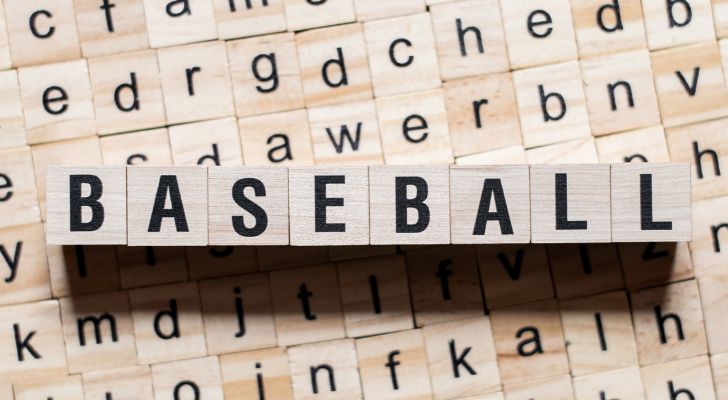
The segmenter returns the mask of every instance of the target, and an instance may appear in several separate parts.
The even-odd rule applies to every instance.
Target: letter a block
[[[691,240],[691,198],[690,185],[691,173],[689,164],[614,164],[611,168],[612,240],[616,242],[674,242]]]
[[[48,209],[53,210],[47,214],[47,241],[49,245],[126,244],[126,167],[107,166],[97,167],[49,167],[46,180],[47,184],[46,200]]]

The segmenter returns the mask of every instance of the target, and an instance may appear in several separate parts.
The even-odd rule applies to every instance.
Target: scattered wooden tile
[[[193,280],[197,280],[214,278],[237,275],[256,272],[258,270],[257,255],[257,249],[253,246],[212,246],[208,247],[186,247],[185,250],[187,254],[190,277]]]
[[[47,260],[44,229],[41,223],[30,224],[0,229],[0,255],[2,259],[0,263],[0,288],[0,304],[14,304],[47,299],[51,297],[51,288]]]
[[[633,289],[685,280],[693,277],[693,267],[687,243],[662,243],[651,242],[647,243],[622,243],[618,245],[619,253],[625,282],[628,289]]]
[[[220,367],[225,398],[232,399],[238,398],[243,399],[259,397],[286,400],[292,400],[293,396],[290,370],[286,348],[275,348],[246,352],[220,355]]]
[[[126,289],[167,284],[185,281],[189,278],[185,248],[172,246],[156,247],[147,246],[140,247],[118,246],[117,255],[122,289]]]
[[[6,70],[12,67],[12,62],[10,50],[9,37],[7,29],[6,16],[5,18],[6,13],[4,5],[0,4],[0,69]]]
[[[619,257],[616,246],[610,242],[602,244],[565,244],[549,245],[547,248],[557,296],[560,299],[582,297],[624,288]]]
[[[715,354],[710,357],[711,367],[713,374],[713,380],[715,387],[715,394],[718,399],[723,399],[728,393],[728,353],[723,353],[719,354]]]
[[[183,395],[188,397],[213,400],[224,400],[220,366],[217,356],[196,359],[177,361],[161,364],[152,365],[151,368],[154,391],[157,398],[164,397],[181,399]]]
[[[526,150],[525,154],[528,164],[534,165],[547,164],[597,164],[599,161],[594,137],[587,137],[589,138],[576,139]]]
[[[38,189],[42,189],[45,194],[45,187],[35,185],[38,180],[34,171],[33,159],[30,147],[22,147],[0,150],[0,157],[3,161],[0,171],[0,204],[0,213],[4,216],[0,220],[0,227],[5,227],[40,222],[41,218],[39,204]],[[39,178],[46,175],[43,173]]]
[[[425,0],[402,0],[395,2],[391,2],[383,3],[377,0],[354,0],[357,19],[359,21],[368,21],[401,16],[420,13],[426,11]]]
[[[16,400],[30,400],[46,398],[57,400],[69,400],[82,399],[84,395],[82,380],[80,375],[67,376],[50,378],[41,380],[31,381],[14,385],[15,397]]]
[[[693,0],[689,2],[682,2],[678,1],[664,2],[652,0],[642,0],[644,19],[648,45],[651,50],[655,50],[695,43],[703,41],[714,40],[715,36],[714,26],[712,22],[712,16],[710,0]]]
[[[102,137],[100,143],[103,160],[105,165],[131,165],[144,164],[152,166],[167,166],[172,165],[172,159],[167,128],[155,129]]]
[[[84,57],[88,58],[130,52],[149,48],[149,44],[143,0],[134,0],[121,3],[104,3],[100,6],[96,0],[74,0],[76,20],[81,49]]]
[[[119,278],[119,271],[116,258],[116,246],[83,246],[79,245],[73,246],[47,245],[46,250],[48,257],[48,267],[50,274],[52,293],[55,298],[101,292],[114,291],[120,289]]]
[[[143,0],[150,46],[154,48],[171,46],[209,40],[217,38],[217,29],[213,4],[213,0],[188,0],[180,2],[161,2],[154,0]]]
[[[312,265],[327,263],[329,260],[328,248],[323,246],[291,247],[293,246],[263,246],[257,248],[259,270],[263,271],[267,271],[285,269],[293,267]]]
[[[652,127],[643,128],[627,132],[598,137],[595,142],[600,163],[642,162],[665,163],[670,162],[670,154],[669,154],[664,130],[660,124]]]
[[[27,143],[24,118],[17,70],[6,71],[0,72],[0,149],[25,146]],[[0,17],[2,17],[2,9],[0,6]],[[1,26],[0,28],[0,34],[2,34]]]
[[[584,59],[592,57],[613,54],[620,52],[642,49],[647,47],[642,8],[640,0],[623,0],[611,3],[606,3],[600,0],[590,0],[586,1],[571,1],[571,9],[573,17],[576,36],[580,57]]]
[[[332,341],[309,344],[293,347],[288,350],[294,398],[299,399],[310,399],[318,397],[334,400],[345,400],[362,397],[355,344],[353,339],[341,339]]]
[[[456,158],[455,164],[460,165],[503,165],[526,164],[526,155],[524,147],[521,145],[516,145],[497,150],[488,151],[471,155]]]
[[[281,32],[286,30],[286,18],[283,0],[268,0],[257,3],[249,1],[221,0],[213,0],[218,35],[220,39],[230,39]]]
[[[308,114],[305,109],[239,119],[239,128],[244,159],[246,166],[289,165],[314,165],[314,158],[309,127]]]
[[[391,245],[376,246],[370,245],[365,245],[363,246],[329,246],[328,249],[330,261],[335,262],[372,258],[375,257],[393,255],[397,253],[397,245]]]
[[[728,2],[725,0],[712,0],[713,19],[715,26],[716,38],[724,38],[728,37],[728,17],[726,17],[726,11],[728,11]]]
[[[692,240],[688,243],[696,277],[707,276],[724,271],[726,256],[724,250],[726,244],[724,231],[728,228],[728,216],[725,212],[728,201],[728,197],[718,197],[694,202],[692,219],[694,226]]]
[[[698,399],[714,400],[715,396],[709,360],[707,356],[698,357],[649,366],[642,368],[642,375],[646,399],[673,398],[684,397]]]
[[[728,295],[725,290],[725,286],[728,282],[728,276],[724,273],[716,273],[709,276],[702,277],[698,279],[698,283],[700,291],[700,298],[705,326],[705,332],[710,354],[725,353],[728,349],[727,336],[724,328],[724,324],[721,317],[728,309]]]
[[[283,0],[285,7],[288,31],[298,31],[306,29],[315,28],[351,22],[356,19],[353,0],[336,0],[320,2],[318,1],[311,2],[306,0]]]
[[[596,374],[577,377],[573,379],[574,391],[577,399],[605,398],[610,399],[644,399],[644,392],[639,367],[631,367],[629,368],[617,369]]]
[[[173,160],[175,165],[233,166],[241,166],[243,162],[237,121],[232,117],[228,118],[178,125],[169,127],[169,136]],[[202,136],[200,132],[206,132]]]
[[[109,370],[87,372],[82,374],[85,398],[90,399],[103,399],[107,393],[111,395],[114,400],[154,400],[151,374],[149,366],[144,366],[135,366]]]
[[[520,383],[505,385],[504,390],[506,400],[528,400],[536,398],[537,395],[540,400],[574,400],[573,390],[570,375],[559,375],[557,376],[533,380]]]

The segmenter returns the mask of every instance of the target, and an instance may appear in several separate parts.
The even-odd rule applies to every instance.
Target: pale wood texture
[[[20,88],[17,71],[13,70],[0,72],[0,149],[18,147],[26,145],[27,141],[26,136],[22,102],[21,101]]]
[[[0,173],[2,191],[0,197],[0,211],[4,216],[0,221],[0,226],[4,227],[40,222],[41,218],[39,204],[38,190],[40,186],[36,187],[37,179],[33,170],[33,160],[30,147],[25,146],[16,148],[0,150],[0,157],[3,161]],[[45,193],[45,187],[42,192]]]
[[[155,129],[128,133],[121,135],[106,136],[101,138],[100,141],[102,156],[105,165],[127,165],[144,164],[160,166],[167,166],[172,165],[172,158],[169,140],[168,130],[165,128]]]
[[[560,375],[558,376],[542,379],[538,379],[521,383],[511,384],[504,386],[505,400],[530,400],[537,396],[544,400],[574,400],[573,389],[569,375]]]
[[[81,376],[77,375],[60,377],[34,381],[15,385],[14,389],[16,400],[31,400],[41,398],[48,398],[60,400],[70,400],[83,398],[83,386]]]
[[[78,34],[83,57],[94,57],[135,51],[150,48],[145,20],[145,14],[143,0],[133,0],[120,3],[113,3],[113,11],[107,15],[105,10],[94,0],[73,0],[75,10]]]
[[[271,348],[262,350],[228,354],[220,356],[220,366],[225,398],[253,398],[260,395],[259,376],[261,377],[264,396],[274,399],[293,400],[293,394],[288,356],[286,348]]]
[[[599,162],[606,163],[637,162],[645,162],[665,163],[670,162],[671,156],[668,152],[668,147],[663,126],[658,126],[649,127],[607,136],[602,136],[596,139],[595,143],[599,158]]]
[[[217,356],[196,359],[177,361],[161,364],[152,365],[151,368],[155,397],[178,397],[199,394],[200,398],[212,400],[224,400],[220,367]]]
[[[545,164],[594,164],[599,163],[595,140],[592,136],[587,138],[575,139],[526,150],[525,154],[528,164],[532,165]]]
[[[712,18],[710,0],[692,0],[685,5],[678,3],[665,3],[655,0],[642,0],[644,19],[649,50],[656,50],[690,44],[715,39],[715,33],[714,26],[711,22]]]
[[[356,19],[353,0],[334,0],[322,2],[310,2],[306,0],[283,0],[286,14],[288,31],[298,31],[311,28],[321,27],[351,22]]]
[[[620,52],[640,49],[646,47],[646,39],[641,0],[621,0],[616,3],[607,3],[600,0],[586,0],[582,1],[571,1],[571,8],[580,58],[614,54]],[[603,8],[606,4],[611,7]]]
[[[649,400],[667,398],[672,394],[679,394],[684,397],[689,396],[696,398],[711,400],[715,400],[709,360],[707,356],[701,356],[683,360],[660,364],[642,368],[642,377],[645,390],[645,398]]]
[[[290,348],[288,352],[290,365],[294,398],[307,400],[325,397],[332,400],[344,400],[362,397],[362,393],[355,344],[353,339],[342,339],[332,341],[309,344]]]
[[[285,31],[286,29],[286,18],[284,6],[284,0],[268,0],[259,4],[252,2],[221,0],[213,0],[218,35],[220,39],[231,39]]]
[[[153,0],[143,0],[149,41],[152,48],[172,46],[213,39],[217,38],[217,29],[213,4],[213,0],[191,0],[175,3],[160,2]]]
[[[598,398],[601,396],[608,396],[604,398],[615,398],[627,400],[637,400],[644,399],[644,391],[639,368],[635,367],[619,369],[574,378],[573,381],[575,397],[578,399],[585,399]]]
[[[102,398],[108,393],[112,393],[113,399],[124,400],[154,400],[151,374],[149,366],[135,366],[124,368],[108,370],[87,372],[82,375],[84,389],[84,393],[87,399]]]
[[[219,119],[174,126],[169,128],[169,137],[173,160],[175,165],[231,166],[243,166],[243,161],[237,122],[234,118]],[[200,132],[206,132],[202,136]]]
[[[246,166],[283,165],[314,165],[314,159],[309,127],[308,115],[305,109],[239,119],[239,128],[243,150],[243,155]]]
[[[4,251],[0,268],[3,279],[0,283],[0,304],[11,304],[48,299],[51,297],[50,281],[43,225],[39,223],[29,224],[0,229],[0,250]]]
[[[419,13],[426,11],[425,0],[402,0],[395,2],[381,2],[377,0],[354,0],[356,12],[357,20],[362,21],[367,21],[407,15]]]

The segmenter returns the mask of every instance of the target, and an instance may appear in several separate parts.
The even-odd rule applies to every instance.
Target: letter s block
[[[71,245],[126,244],[126,168],[119,166],[92,167],[49,167],[47,174],[47,192],[46,196],[47,212],[47,244],[52,245]]]

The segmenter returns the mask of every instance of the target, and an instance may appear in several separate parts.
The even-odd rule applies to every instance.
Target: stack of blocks
[[[3,0],[0,9],[0,292],[0,399],[26,400],[402,399],[728,399],[728,275],[725,252],[728,223],[728,78],[728,0],[138,0]],[[646,162],[691,163],[692,239],[689,243],[551,244],[326,247],[250,246],[185,247],[63,246],[45,244],[48,165],[92,166],[357,167],[380,165],[457,165],[630,163]]]

